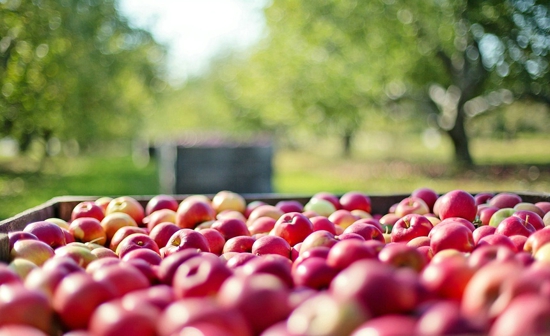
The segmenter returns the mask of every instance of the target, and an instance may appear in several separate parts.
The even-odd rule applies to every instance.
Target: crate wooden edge
[[[102,196],[61,196],[55,197],[44,203],[24,211],[10,218],[0,221],[0,262],[7,262],[9,259],[9,247],[8,232],[21,230],[29,223],[54,217],[69,220],[73,208],[79,203],[83,201],[94,201]],[[305,205],[310,199],[312,195],[308,194],[296,194],[260,193],[258,194],[241,194],[247,202],[260,201],[273,205],[282,200],[296,200]],[[384,214],[392,205],[410,195],[411,194],[368,194],[372,202],[372,213]],[[523,202],[550,201],[550,193],[524,192],[514,192],[522,197]],[[155,195],[145,195],[143,196],[130,196],[137,200],[144,206]],[[184,194],[171,195],[180,201],[191,195]],[[205,196],[212,198],[215,195],[207,194]]]

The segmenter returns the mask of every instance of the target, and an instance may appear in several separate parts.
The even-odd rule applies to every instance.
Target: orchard
[[[418,188],[382,213],[374,212],[370,196],[357,190],[338,195],[322,191],[303,201],[283,199],[270,204],[229,191],[221,191],[214,195],[189,195],[179,201],[172,195],[156,195],[144,203],[131,196],[104,197],[77,203],[68,218],[52,218],[26,223],[24,229],[9,232],[9,259],[0,263],[0,335],[65,335],[202,336],[409,335],[550,335],[550,202],[545,199],[532,203],[511,192],[473,194],[459,189],[440,194],[428,188]]]

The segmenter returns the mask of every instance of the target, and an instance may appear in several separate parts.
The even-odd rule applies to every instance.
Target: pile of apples
[[[275,204],[246,200],[242,195],[229,191],[221,191],[210,198],[204,195],[191,195],[179,202],[171,195],[156,195],[143,205],[131,196],[83,201],[74,208],[70,220],[52,218],[28,224],[23,230],[9,233],[11,261],[0,264],[0,335],[149,335],[153,336],[200,335],[208,336],[395,335],[538,335],[550,332],[550,202],[527,203],[516,193],[479,193],[474,195],[459,189],[440,195],[430,188],[419,188],[383,214],[372,214],[370,197],[363,192],[351,191],[339,196],[326,192],[316,193],[304,204],[292,199],[281,200]]]

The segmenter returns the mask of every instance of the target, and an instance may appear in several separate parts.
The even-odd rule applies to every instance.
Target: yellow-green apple
[[[411,334],[426,335],[477,335],[484,334],[487,330],[482,326],[477,326],[462,314],[460,304],[459,302],[448,300],[437,300],[429,305],[419,318],[415,328],[413,326]]]
[[[304,205],[296,200],[281,200],[274,205],[284,213],[293,212],[302,212],[304,208]]]
[[[166,246],[165,245],[164,255],[165,257],[171,254],[187,249],[196,249],[205,252],[210,252],[208,242],[204,236],[195,230],[189,229],[184,228],[174,233],[170,238]]]
[[[494,234],[496,230],[496,227],[491,226],[487,225],[483,225],[478,227],[472,232],[473,239],[476,247],[481,238],[482,238],[488,235]]]
[[[50,222],[44,221],[38,221],[28,224],[23,230],[23,231],[31,233],[35,235],[39,240],[44,242],[49,245],[54,249],[58,247],[62,246],[66,244],[65,236],[61,228],[55,224]]]
[[[156,324],[160,313],[159,309],[147,303],[143,303],[139,305],[129,306],[121,300],[113,300],[98,306],[91,316],[88,330],[94,335],[122,335],[149,336],[156,335]]]
[[[433,227],[432,223],[424,216],[420,214],[415,214],[411,213],[404,216],[399,219],[393,226],[391,233],[391,242],[407,242],[414,238],[422,236],[427,236]]]
[[[149,216],[153,213],[159,210],[164,209],[168,209],[176,212],[180,203],[175,199],[175,197],[170,195],[160,194],[161,195],[156,195],[150,199],[147,203],[145,207],[145,216]]]
[[[333,203],[327,200],[318,198],[311,198],[304,206],[304,212],[310,212],[310,213],[327,217],[331,214],[337,210]]]
[[[91,217],[101,221],[105,216],[104,210],[99,205],[92,201],[82,201],[76,205],[73,209],[71,213],[71,222],[78,218],[85,217]]]
[[[519,217],[513,216],[505,218],[500,222],[496,228],[495,233],[506,235],[506,236],[517,235],[519,234],[527,237],[536,231],[532,224]]]
[[[44,293],[38,290],[26,288],[22,283],[8,283],[0,286],[0,328],[9,325],[24,325],[36,328],[44,333],[50,334],[54,332],[52,326],[54,322],[54,314],[48,299]]]
[[[218,230],[211,228],[204,229],[198,230],[206,239],[208,243],[211,252],[217,255],[221,255],[225,244],[226,240],[222,234]]]
[[[149,249],[160,255],[159,247],[153,239],[144,233],[133,233],[124,238],[117,246],[115,251],[118,256],[122,259],[125,255],[131,251],[138,249]]]
[[[204,253],[204,255],[190,259],[181,264],[176,271],[173,280],[173,286],[176,297],[180,299],[194,297],[215,297],[224,281],[234,274],[219,258]]]
[[[273,235],[267,235],[256,239],[252,246],[251,250],[252,254],[257,255],[277,254],[290,259],[291,246],[286,240],[281,237]]]
[[[355,191],[350,191],[343,194],[339,199],[340,205],[341,203],[342,208],[351,211],[357,209],[365,211],[370,214],[372,209],[371,201],[370,197],[363,192]]]
[[[63,327],[69,330],[84,329],[88,327],[91,316],[97,307],[103,303],[112,300],[116,295],[114,288],[106,283],[95,281],[90,274],[83,272],[73,272],[65,277],[56,288],[53,299],[53,307]]]
[[[107,241],[106,245],[110,244],[114,235],[120,228],[128,226],[136,227],[138,226],[134,219],[128,214],[119,212],[120,213],[113,213],[105,216],[105,218],[101,221],[101,225],[103,228],[106,234]]]
[[[344,229],[356,221],[360,219],[359,217],[352,214],[350,210],[340,209],[333,212],[333,213],[328,216],[328,220]]]
[[[230,191],[226,190],[222,190],[215,194],[212,200],[212,206],[216,212],[216,213],[220,213],[225,210],[235,210],[241,213],[245,213],[247,204],[245,198],[241,195],[237,193]]]
[[[463,252],[470,252],[474,249],[475,245],[472,234],[472,231],[464,225],[460,223],[449,222],[449,223],[443,225],[439,224],[435,226],[430,232],[428,236],[430,239],[430,247],[435,254],[443,250],[450,249],[454,249]]]
[[[275,276],[268,274],[256,274],[245,277],[237,276],[231,277],[224,282],[219,291],[218,296],[218,301],[222,307],[239,311],[251,327],[254,334],[259,335],[266,329],[272,325],[287,318],[291,310],[288,303],[289,291],[288,287],[279,279]],[[246,267],[249,263],[242,267]]]
[[[339,200],[339,197],[333,193],[321,191],[314,194],[311,198],[314,199],[322,199],[331,202],[336,210],[341,209],[342,207]]]
[[[515,251],[512,250],[508,247],[500,245],[492,245],[487,244],[476,247],[474,251],[473,250],[468,258],[468,264],[475,269],[479,269],[489,263],[495,260],[500,261],[505,261],[514,259],[515,255]]]
[[[422,187],[415,189],[411,194],[411,196],[420,198],[421,199],[428,205],[429,211],[432,211],[435,203],[439,195],[436,191],[430,188],[426,187]]]
[[[233,252],[251,252],[253,245],[256,241],[256,238],[249,236],[236,236],[227,240],[222,248],[222,253]]]
[[[165,246],[172,235],[180,229],[180,228],[173,223],[169,222],[164,222],[157,225],[149,232],[149,236],[156,242],[159,249]]]
[[[430,209],[423,199],[414,196],[410,196],[401,200],[396,206],[394,212],[398,217],[402,217],[409,214],[415,214],[424,215],[430,212]]]
[[[550,328],[547,322],[550,317],[550,303],[547,298],[534,293],[530,293],[519,296],[513,299],[503,312],[497,316],[488,333],[491,336],[531,335],[542,335],[550,333]]]
[[[49,245],[44,242],[39,240],[29,239],[17,240],[10,252],[10,256],[11,260],[18,258],[26,259],[32,262],[38,266],[42,266],[46,261],[54,256],[54,249]]]
[[[493,193],[485,192],[475,193],[474,197],[476,205],[487,204],[488,202],[494,195]]]
[[[188,197],[181,202],[178,208],[176,218],[176,225],[181,228],[185,228],[192,229],[201,223],[210,221],[216,219],[216,213],[210,202],[196,198],[192,198]]]
[[[224,219],[220,219],[216,220],[212,223],[211,228],[217,230],[223,236],[226,241],[234,237],[241,236],[250,236],[250,233],[248,227],[245,222],[239,219],[233,218],[228,218]]]
[[[127,214],[134,219],[138,226],[142,226],[143,219],[145,216],[145,211],[142,205],[134,198],[130,196],[121,196],[113,199],[108,205],[105,211],[105,215],[107,215],[118,212],[126,213]]]
[[[270,234],[280,237],[284,239],[292,246],[303,241],[307,236],[313,232],[313,226],[310,220],[306,216],[298,212],[284,213],[276,222],[273,229]]]
[[[146,232],[144,228],[135,226],[124,226],[117,230],[113,236],[112,236],[109,244],[109,248],[115,251],[117,250],[118,246],[124,239],[130,235],[135,234],[146,234]]]
[[[416,290],[407,284],[400,278],[396,276],[396,268],[373,259],[364,259],[354,262],[335,276],[329,287],[329,293],[335,297],[338,301],[358,300],[362,306],[374,316],[378,316],[390,314],[405,314],[411,312],[415,307],[417,300]]]
[[[330,221],[327,217],[323,216],[314,216],[309,218],[311,222],[313,227],[313,231],[324,230],[329,232],[333,234],[336,234],[336,228],[334,223]]]
[[[255,220],[249,223],[248,225],[248,229],[251,235],[253,235],[259,233],[269,233],[273,228],[276,222],[276,219],[269,217],[260,217]]]
[[[416,327],[417,321],[417,317],[393,314],[389,315],[381,316],[370,319],[363,323],[353,330],[350,336],[375,335],[405,335],[412,334]]]
[[[106,245],[106,234],[104,229],[100,222],[97,218],[89,217],[77,217],[71,222],[69,227],[69,231],[76,241],[83,242],[93,242],[100,245]]]
[[[512,208],[517,204],[522,202],[522,198],[518,195],[514,193],[504,192],[500,192],[502,193],[498,193],[491,198],[488,202],[489,205],[492,205],[502,209],[505,208]]]
[[[377,258],[382,262],[396,267],[407,267],[419,273],[428,263],[428,261],[422,253],[415,248],[402,243],[392,243],[384,246],[380,251]]]
[[[477,208],[474,197],[468,192],[459,189],[450,191],[438,198],[438,217],[443,220],[452,217],[460,217],[466,219],[471,222],[475,220],[477,212]]]
[[[143,222],[149,232],[157,225],[161,223],[166,222],[176,223],[176,212],[171,209],[160,209],[147,216],[143,220]]]

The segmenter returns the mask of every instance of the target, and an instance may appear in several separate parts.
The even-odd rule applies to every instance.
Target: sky
[[[266,4],[267,0],[119,0],[119,8],[122,14],[128,18],[130,25],[148,30],[152,33],[156,40],[168,46],[168,53],[169,75],[175,80],[185,80],[188,76],[199,74],[207,68],[208,61],[227,47],[239,49],[245,48],[255,43],[261,38],[265,24],[262,10]]]

